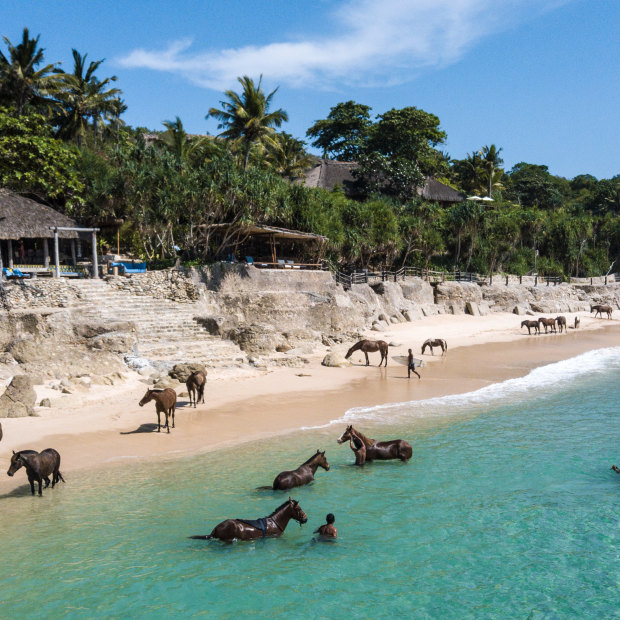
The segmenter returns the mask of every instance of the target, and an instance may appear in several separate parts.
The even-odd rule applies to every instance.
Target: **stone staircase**
[[[81,301],[73,307],[74,312],[79,312],[80,320],[84,322],[96,322],[133,321],[137,329],[137,355],[142,358],[180,362],[192,361],[202,363],[209,368],[236,368],[247,367],[247,356],[234,342],[210,335],[197,322],[194,318],[200,311],[198,303],[182,303],[134,294],[111,287],[103,280],[79,280],[71,283],[80,293]]]

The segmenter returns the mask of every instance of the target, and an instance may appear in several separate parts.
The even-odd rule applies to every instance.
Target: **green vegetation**
[[[125,108],[114,76],[100,78],[103,60],[87,61],[87,55],[73,50],[73,72],[64,74],[56,63],[45,63],[44,51],[25,29],[19,45],[6,40],[0,61],[0,185],[43,199],[87,225],[123,219],[120,235],[122,250],[165,264],[179,257],[186,261],[210,261],[229,253],[235,231],[227,238],[217,224],[271,224],[329,236],[327,256],[333,266],[387,268],[409,265],[446,269],[556,275],[599,275],[620,264],[620,175],[602,181],[584,173],[571,180],[552,175],[546,166],[523,162],[505,172],[500,148],[491,143],[456,161],[439,150],[447,138],[437,116],[412,106],[388,111],[373,118],[371,107],[351,101],[339,103],[307,130],[311,145],[332,159],[358,162],[356,200],[337,188],[331,191],[300,186],[298,180],[316,158],[307,152],[303,141],[277,129],[289,119],[285,110],[273,108],[278,89],[267,94],[249,77],[238,78],[242,92],[226,91],[219,108],[211,108],[206,116],[218,119],[221,136],[188,136],[180,118],[164,121],[159,132],[125,126],[121,118]],[[471,196],[493,199],[444,204],[425,201],[419,194],[428,176]]]

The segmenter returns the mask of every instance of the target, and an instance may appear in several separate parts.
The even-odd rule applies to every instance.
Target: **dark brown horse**
[[[60,454],[55,450],[50,448],[44,450],[40,453],[32,450],[24,450],[17,452],[13,452],[9,469],[6,474],[11,477],[22,467],[25,467],[32,494],[35,495],[34,481],[38,482],[38,494],[42,497],[42,481],[45,480],[45,488],[49,487],[50,481],[49,476],[52,475],[52,489],[59,480],[65,481],[59,470],[60,462]]]
[[[325,471],[329,471],[330,466],[325,457],[325,452],[318,451],[294,471],[283,471],[274,479],[273,486],[273,490],[287,490],[296,487],[308,484],[314,480],[314,476],[319,466],[323,468]]]
[[[206,384],[206,373],[202,371],[196,371],[191,374],[186,381],[186,385],[190,401],[190,407],[193,403],[196,409],[197,402],[201,401],[203,405],[205,403],[204,396],[204,392]]]
[[[424,354],[426,348],[430,347],[431,351],[431,355],[434,355],[433,348],[436,347],[440,347],[442,351],[442,355],[446,354],[448,349],[446,340],[442,339],[427,339],[422,346],[421,353]]]
[[[0,440],[1,442],[3,435],[2,426],[0,423]]]
[[[400,439],[377,442],[376,440],[367,437],[351,425],[349,425],[341,436],[337,441],[340,444],[350,440],[353,434],[363,441],[366,447],[366,461],[399,459],[404,462],[408,461],[412,456],[412,446],[407,441]]]
[[[543,325],[545,329],[545,333],[546,335],[547,331],[548,326],[552,332],[556,332],[556,319],[552,318],[546,318],[542,317],[538,319],[538,323]]]
[[[388,343],[384,341],[361,340],[350,348],[344,358],[347,359],[356,351],[361,350],[365,355],[367,367],[369,364],[368,352],[375,352],[380,351],[381,357],[379,365],[380,367],[385,359],[385,366],[387,366],[388,352]]]
[[[224,541],[243,540],[252,540],[267,537],[278,537],[282,535],[291,519],[298,521],[300,525],[307,522],[307,517],[297,501],[290,498],[268,516],[256,520],[236,519],[228,519],[215,526],[210,535],[203,535],[191,536],[192,539],[219,539]]]
[[[158,432],[160,432],[161,422],[160,414],[165,413],[165,426],[168,432],[170,432],[169,421],[169,416],[172,416],[172,428],[175,428],[175,413],[177,397],[175,390],[171,388],[167,388],[162,390],[149,389],[140,401],[139,404],[141,407],[153,400],[155,401],[158,420]]]
[[[600,314],[602,319],[602,314],[605,312],[610,320],[613,312],[613,308],[608,305],[596,304],[598,305],[591,305],[591,312],[595,311],[595,319]]]
[[[557,325],[559,333],[563,333],[562,332],[567,330],[567,322],[565,317],[563,316],[559,316],[555,318]]]
[[[538,321],[534,320],[524,320],[521,324],[521,328],[526,327],[528,328],[528,335],[531,335],[531,328],[535,328],[535,333],[538,334],[539,332],[539,325]]]

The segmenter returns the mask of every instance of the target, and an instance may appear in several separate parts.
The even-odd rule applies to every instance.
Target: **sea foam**
[[[325,428],[335,424],[350,423],[354,421],[379,419],[391,422],[408,418],[416,418],[452,416],[471,409],[501,402],[514,402],[540,394],[543,389],[547,395],[550,391],[561,390],[574,383],[578,378],[609,372],[615,369],[620,370],[620,347],[611,347],[590,351],[568,359],[535,368],[526,375],[487,386],[471,392],[431,398],[425,400],[388,403],[371,407],[358,407],[347,410],[343,416],[326,424],[302,428],[305,430]]]

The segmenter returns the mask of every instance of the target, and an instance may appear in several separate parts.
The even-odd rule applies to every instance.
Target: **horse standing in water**
[[[196,371],[191,374],[186,381],[186,388],[187,388],[190,401],[190,407],[193,403],[195,409],[197,405],[197,402],[201,401],[203,405],[205,403],[204,396],[204,392],[206,384],[206,373],[202,371]]]
[[[325,471],[329,471],[330,466],[325,457],[325,451],[322,452],[317,449],[316,453],[301,465],[295,471],[283,471],[274,479],[273,486],[273,490],[287,490],[296,487],[308,484],[314,480],[314,476],[319,466],[323,468]]]
[[[45,488],[49,487],[50,481],[49,476],[52,475],[52,489],[59,480],[65,481],[59,470],[60,462],[60,454],[55,450],[50,448],[44,450],[40,453],[33,450],[24,450],[13,453],[7,475],[11,477],[22,467],[25,467],[32,494],[35,494],[34,481],[38,482],[38,495],[42,497],[42,481],[45,480]]]
[[[351,437],[356,436],[366,445],[366,461],[399,459],[404,462],[408,461],[412,456],[412,446],[406,440],[398,439],[378,442],[367,437],[351,425],[349,425],[341,436],[337,441],[340,444],[350,440]]]
[[[162,390],[149,389],[138,404],[142,407],[153,399],[155,401],[158,420],[158,432],[160,432],[161,424],[160,416],[162,412],[165,414],[165,427],[170,434],[169,419],[170,415],[172,418],[172,428],[175,428],[175,413],[177,397],[175,390],[171,388],[167,388]]]
[[[605,312],[610,320],[613,310],[612,306],[599,304],[597,305],[591,305],[591,312],[595,311],[595,319],[600,314],[602,319],[602,314]]]
[[[543,325],[545,329],[545,335],[547,332],[547,328],[549,327],[552,333],[556,333],[556,319],[552,318],[546,318],[542,317],[538,319],[538,323]]]
[[[388,354],[388,343],[382,340],[377,341],[367,340],[361,340],[350,348],[344,358],[347,359],[356,351],[360,350],[365,353],[366,362],[366,366],[369,366],[369,360],[368,353],[380,351],[381,357],[379,365],[380,367],[385,359],[385,366],[387,366]]]
[[[524,320],[521,324],[521,328],[526,327],[528,328],[528,335],[531,335],[531,328],[535,328],[535,334],[539,334],[539,325],[538,321],[532,320]]]
[[[236,519],[228,519],[216,525],[210,535],[199,535],[191,536],[192,539],[219,539],[224,541],[243,540],[252,540],[267,537],[278,537],[282,535],[291,519],[298,521],[301,525],[307,522],[307,517],[297,501],[290,498],[268,516],[256,520]]]
[[[446,340],[442,339],[428,339],[422,344],[421,354],[424,354],[426,347],[430,347],[431,351],[431,355],[434,355],[433,348],[436,347],[440,347],[442,351],[442,356],[445,355],[448,349]]]
[[[567,322],[565,317],[563,316],[559,316],[555,318],[557,325],[559,333],[563,333],[562,332],[567,330]]]

